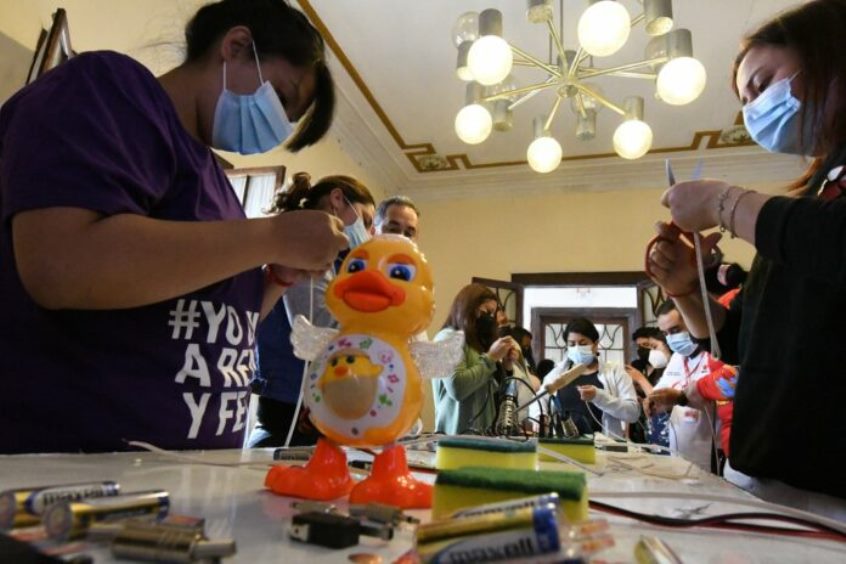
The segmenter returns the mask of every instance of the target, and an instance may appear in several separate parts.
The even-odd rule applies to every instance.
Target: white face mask
[[[345,201],[354,211],[356,215],[356,221],[351,225],[344,227],[344,232],[348,237],[350,244],[350,250],[368,241],[371,237],[370,233],[365,226],[362,216],[349,200],[345,197]]]
[[[689,332],[685,331],[667,335],[666,339],[668,346],[673,352],[685,357],[688,357],[698,350],[698,346],[692,339]]]
[[[568,359],[572,361],[575,364],[582,364],[589,366],[594,362],[596,358],[591,345],[581,345],[577,346],[572,346],[568,347],[567,352]]]
[[[254,43],[253,50],[256,61],[260,86],[253,94],[239,95],[226,89],[226,61],[223,62],[223,88],[217,103],[213,123],[212,144],[215,148],[245,154],[263,153],[271,150],[286,140],[292,133],[293,127],[279,98],[270,82],[264,81]]]
[[[648,361],[650,365],[654,368],[659,369],[666,367],[668,360],[667,355],[663,351],[656,349],[651,349],[648,356]]]

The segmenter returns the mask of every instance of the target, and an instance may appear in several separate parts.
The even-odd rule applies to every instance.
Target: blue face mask
[[[293,130],[293,126],[289,120],[282,104],[271,83],[263,80],[254,43],[253,46],[260,84],[254,94],[238,95],[226,89],[226,62],[223,63],[223,89],[217,103],[214,119],[212,137],[212,144],[215,148],[245,154],[264,153],[278,146],[288,138]]]
[[[346,203],[356,212],[357,219],[352,225],[344,227],[344,234],[348,237],[350,244],[350,250],[368,241],[372,237],[366,228],[362,217],[349,200],[345,198]]]
[[[596,357],[593,351],[592,346],[588,345],[582,345],[578,346],[569,346],[567,350],[567,357],[575,364],[583,364],[589,367],[595,361]]]
[[[754,141],[769,152],[812,155],[816,144],[812,134],[813,119],[806,120],[804,130],[800,130],[800,111],[802,104],[791,92],[791,83],[795,75],[783,79],[771,85],[753,101],[743,107],[744,123]],[[815,112],[808,112],[810,118]]]
[[[685,357],[689,357],[698,349],[698,345],[692,340],[688,332],[681,332],[667,335],[666,340],[669,347],[673,352]]]

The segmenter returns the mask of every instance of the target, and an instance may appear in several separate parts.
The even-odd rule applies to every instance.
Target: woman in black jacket
[[[846,202],[840,187],[846,188],[846,52],[842,47],[842,32],[846,27],[846,0],[813,0],[774,18],[744,40],[734,66],[734,88],[743,106],[745,125],[756,142],[771,152],[800,154],[815,158],[810,170],[786,197],[760,194],[721,181],[707,180],[677,183],[664,195],[663,202],[671,211],[674,224],[658,224],[660,240],[647,259],[654,278],[674,300],[696,338],[709,336],[690,247],[681,241],[678,230],[699,231],[717,227],[754,245],[758,253],[742,293],[726,308],[710,303],[724,361],[741,366],[736,393],[728,477],[763,498],[792,505],[846,520],[846,481],[836,461],[846,456],[846,419],[842,415],[842,403],[846,393],[846,348],[842,339],[846,298]],[[718,235],[705,238],[706,247],[716,242]]]

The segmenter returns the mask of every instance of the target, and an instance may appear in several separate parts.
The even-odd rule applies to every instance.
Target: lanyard
[[[706,356],[705,351],[699,353],[699,359],[695,366],[691,369],[689,368],[688,363],[689,358],[685,357],[683,360],[683,364],[685,375],[685,380],[684,384],[686,388],[689,385],[691,377],[696,374],[700,367]]]

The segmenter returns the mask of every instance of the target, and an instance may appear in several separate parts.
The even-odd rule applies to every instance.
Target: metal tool
[[[718,359],[722,356],[717,339],[704,274],[704,259],[702,250],[701,235],[697,232],[692,233],[683,231],[672,222],[671,227],[677,229],[681,238],[687,240],[694,248],[697,266],[698,278],[711,347],[711,358]],[[649,256],[654,246],[662,240],[673,244],[674,241],[658,234],[647,245],[645,259],[645,271],[652,277],[653,273],[649,263]],[[677,184],[670,160],[665,159],[665,171],[669,188]],[[702,162],[700,159],[690,180],[698,180],[701,176]]]

